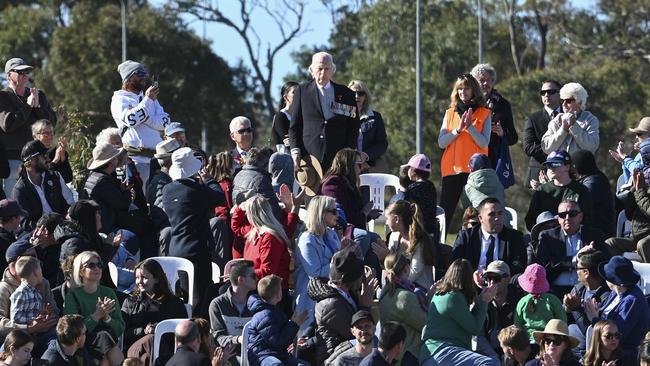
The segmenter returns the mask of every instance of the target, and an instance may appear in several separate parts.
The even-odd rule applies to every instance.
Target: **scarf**
[[[413,293],[417,296],[420,305],[425,314],[428,310],[426,299],[426,292],[421,288],[417,287],[408,279],[395,278],[395,283],[397,287],[404,289]]]
[[[478,108],[477,104],[473,102],[467,103],[463,103],[460,99],[455,107],[455,111],[461,116],[462,116],[464,112],[468,110],[471,107],[474,112]]]

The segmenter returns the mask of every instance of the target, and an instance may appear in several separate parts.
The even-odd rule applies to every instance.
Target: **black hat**
[[[6,251],[5,256],[7,263],[11,263],[17,260],[21,256],[25,255],[25,253],[34,248],[32,244],[28,241],[31,235],[25,234],[16,241],[9,246]]]
[[[640,279],[639,273],[635,270],[631,261],[623,256],[614,256],[606,263],[599,264],[598,268],[598,272],[601,277],[616,285],[626,287],[631,287],[637,284]]]
[[[32,140],[25,144],[22,149],[21,154],[21,158],[24,163],[38,156],[39,155],[43,155],[47,154],[47,148],[43,144],[43,143],[37,140]]]
[[[329,277],[331,281],[341,283],[350,283],[362,277],[364,273],[364,267],[363,263],[356,255],[353,251],[345,249],[335,253],[330,262],[330,272]]]
[[[14,217],[20,215],[24,217],[29,216],[28,212],[22,209],[18,202],[12,199],[8,198],[9,199],[4,199],[0,200],[0,218],[9,218]]]
[[[358,310],[353,316],[351,322],[351,326],[354,326],[354,324],[361,320],[365,319],[369,320],[374,323],[374,320],[371,313],[369,311],[363,310]]]

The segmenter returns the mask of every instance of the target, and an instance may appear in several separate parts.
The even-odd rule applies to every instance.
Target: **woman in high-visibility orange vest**
[[[438,138],[438,143],[441,148],[445,149],[441,161],[442,185],[441,183],[440,206],[444,209],[447,223],[451,222],[456,207],[469,174],[469,161],[472,155],[476,153],[488,154],[488,147],[491,131],[491,110],[486,107],[486,103],[477,81],[471,74],[467,73],[459,76],[455,83],[450,99],[451,103],[445,114]]]

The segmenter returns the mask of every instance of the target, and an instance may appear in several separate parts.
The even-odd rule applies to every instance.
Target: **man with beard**
[[[373,341],[376,325],[370,312],[365,310],[361,310],[356,312],[353,316],[350,330],[356,341],[354,345],[349,341],[342,342],[334,351],[330,357],[325,362],[325,366],[345,366],[358,365],[362,359],[372,352],[373,348]]]
[[[122,79],[122,89],[114,92],[111,103],[111,113],[120,131],[124,148],[135,164],[143,183],[146,184],[150,173],[150,161],[154,154],[156,145],[162,140],[160,134],[170,121],[168,114],[165,112],[157,99],[160,91],[157,81],[149,85],[150,78],[143,64],[128,60],[118,65],[118,71]]]
[[[72,193],[66,185],[60,174],[50,169],[50,162],[47,155],[48,149],[38,140],[28,141],[23,148],[21,154],[22,162],[18,172],[19,177],[12,191],[12,196],[28,214],[23,219],[23,228],[27,230],[35,228],[36,223],[42,215],[54,212],[65,215],[69,207],[74,201]]]

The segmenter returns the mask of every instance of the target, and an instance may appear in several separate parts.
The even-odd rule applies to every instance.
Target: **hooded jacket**
[[[299,328],[297,324],[287,318],[285,314],[279,309],[263,300],[258,295],[253,295],[248,298],[248,309],[254,314],[249,326],[248,335],[248,351],[249,365],[254,366],[261,365],[261,360],[267,357],[275,357],[281,360],[284,360],[290,357],[287,348],[293,341]]]
[[[488,168],[486,169],[480,169],[469,174],[468,179],[461,197],[461,203],[463,208],[471,207],[478,207],[483,200],[489,197],[497,198],[504,207],[505,203],[504,194],[504,189],[494,169]]]

